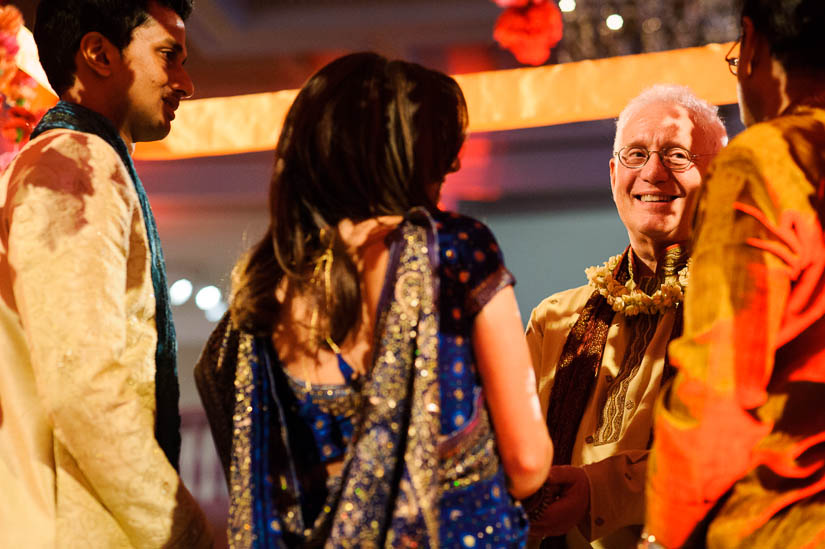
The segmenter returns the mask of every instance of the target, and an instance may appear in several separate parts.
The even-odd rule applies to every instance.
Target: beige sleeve
[[[202,513],[154,438],[154,410],[141,405],[134,383],[127,339],[126,278],[131,221],[139,205],[127,172],[112,149],[97,137],[71,133],[48,139],[48,146],[34,152],[41,158],[13,176],[14,207],[9,236],[9,262],[15,274],[13,289],[31,356],[39,397],[53,426],[55,437],[69,452],[103,506],[109,511],[135,547],[211,547],[211,535]]]
[[[618,453],[600,461],[582,466],[590,482],[590,526],[589,539],[596,540],[624,526],[644,524],[645,516],[644,499],[648,450],[630,450]]]
[[[532,312],[529,319],[526,330],[525,335],[529,350],[533,367],[535,371],[537,383],[541,376],[542,362],[543,324],[543,320],[540,307],[535,307]]]
[[[548,308],[546,299],[532,311],[526,331],[526,337],[535,373],[537,389],[542,413],[546,418],[549,405],[549,401],[556,370],[556,364],[558,357],[554,351],[553,337],[557,335],[551,328],[548,334],[546,323]]]
[[[553,294],[545,299],[532,311],[526,330],[526,337],[536,375],[537,389],[543,415],[547,413],[557,365],[570,330],[587,300],[592,293],[592,289],[585,286]]]

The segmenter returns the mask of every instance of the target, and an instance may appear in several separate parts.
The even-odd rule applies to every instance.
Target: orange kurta
[[[680,369],[670,393],[659,403],[655,425],[655,441],[648,474],[647,529],[668,547],[682,546],[704,518],[697,541],[711,548],[755,547],[817,547],[825,545],[825,404],[825,238],[823,234],[825,179],[825,109],[798,107],[771,121],[753,126],[732,141],[711,165],[700,207],[689,289],[685,302],[684,335],[670,346],[672,360]]]

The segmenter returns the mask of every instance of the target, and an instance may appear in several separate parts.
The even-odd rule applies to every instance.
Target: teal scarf
[[[61,101],[46,113],[31,135],[32,140],[43,132],[53,129],[67,129],[96,135],[111,145],[120,157],[128,171],[139,199],[146,228],[151,257],[151,274],[156,304],[156,322],[157,336],[155,385],[156,397],[156,413],[155,436],[170,462],[177,470],[180,450],[180,417],[178,408],[179,390],[176,362],[177,346],[169,299],[165,263],[155,221],[146,193],[138,176],[126,145],[111,122],[100,114],[74,103]]]

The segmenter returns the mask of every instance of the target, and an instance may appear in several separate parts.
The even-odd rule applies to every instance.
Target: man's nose
[[[194,93],[194,85],[185,68],[181,66],[172,82],[173,88],[184,98],[191,97]]]
[[[652,182],[663,182],[668,180],[672,176],[670,169],[665,166],[662,160],[662,154],[658,151],[650,151],[650,155],[646,163],[641,169],[641,176],[644,180]]]

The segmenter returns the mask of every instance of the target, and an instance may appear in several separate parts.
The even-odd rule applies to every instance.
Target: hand
[[[571,466],[553,466],[550,471],[548,478],[543,486],[534,494],[523,501],[530,520],[530,535],[545,537],[563,535],[580,523],[587,515],[590,505],[590,489],[589,480],[582,467]]]

